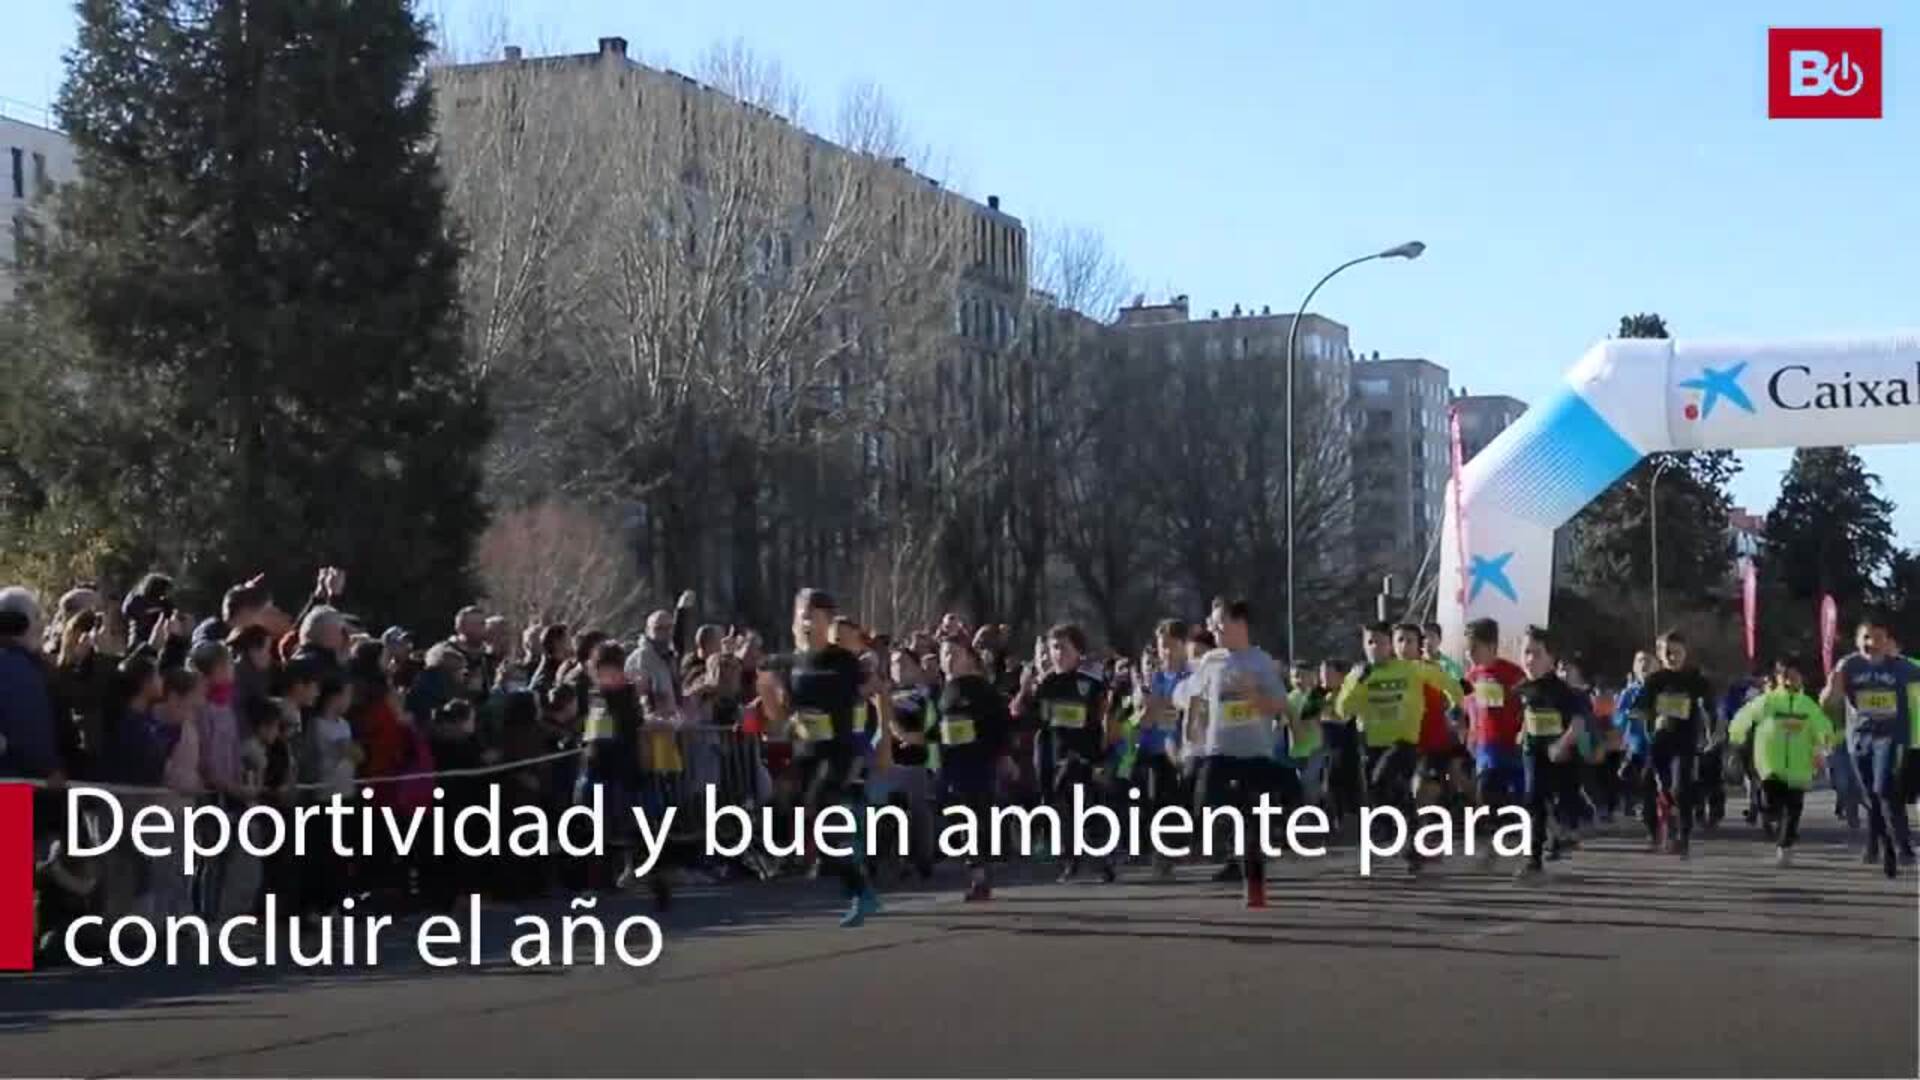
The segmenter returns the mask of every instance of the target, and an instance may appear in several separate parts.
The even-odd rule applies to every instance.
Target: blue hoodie
[[[1617,698],[1613,723],[1622,731],[1623,749],[1630,759],[1643,757],[1648,753],[1650,744],[1644,717],[1636,712],[1642,708],[1641,701],[1644,685],[1639,679],[1629,683]]]
[[[60,769],[52,703],[45,668],[39,658],[22,646],[10,644],[0,647],[0,739],[4,739],[4,748],[0,748],[0,777],[31,779],[43,778]]]

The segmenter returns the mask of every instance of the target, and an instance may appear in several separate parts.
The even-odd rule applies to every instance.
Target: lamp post
[[[1657,491],[1660,478],[1677,459],[1666,455],[1659,463],[1653,472],[1649,487],[1650,543],[1652,602],[1654,633],[1656,637],[1663,632],[1660,614],[1660,601],[1661,579],[1659,563],[1659,540]]]
[[[1285,619],[1287,656],[1289,664],[1297,660],[1296,639],[1295,495],[1297,484],[1294,443],[1296,346],[1300,321],[1318,290],[1340,272],[1358,264],[1377,259],[1392,258],[1416,259],[1426,250],[1423,242],[1413,241],[1344,262],[1327,273],[1308,291],[1289,326],[1285,363],[1285,386],[1286,394],[1284,468],[1286,476],[1284,507],[1286,576],[1286,604]]]

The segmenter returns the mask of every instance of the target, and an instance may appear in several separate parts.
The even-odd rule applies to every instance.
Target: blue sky
[[[1920,21],[1912,3],[1823,0],[1576,5],[1511,2],[1228,0],[1171,3],[1002,0],[909,4],[891,0],[515,0],[430,0],[430,7],[460,39],[501,18],[528,51],[588,51],[600,35],[621,34],[642,58],[687,65],[710,43],[738,38],[782,62],[826,116],[841,87],[862,79],[882,85],[958,186],[1029,220],[1096,227],[1149,294],[1189,293],[1197,310],[1244,304],[1289,309],[1323,270],[1353,255],[1417,237],[1430,246],[1421,261],[1363,266],[1327,287],[1315,308],[1349,325],[1357,350],[1428,357],[1451,368],[1457,386],[1536,399],[1624,312],[1660,311],[1679,337],[1791,337],[1920,329],[1920,49],[1905,49]],[[1784,122],[1765,119],[1764,44],[1768,25],[1885,27],[1886,119],[1876,122]],[[55,96],[73,23],[66,3],[22,0],[0,42],[0,97],[41,105]],[[1893,497],[1910,491],[1897,516],[1903,543],[1920,543],[1920,445],[1862,451]],[[1734,494],[1755,511],[1771,505],[1788,452],[1748,453]]]

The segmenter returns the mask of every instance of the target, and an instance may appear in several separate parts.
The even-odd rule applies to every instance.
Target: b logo
[[[1882,116],[1882,75],[1881,30],[1877,28],[1849,29],[1814,29],[1770,28],[1768,35],[1769,117],[1774,118],[1825,119],[1830,118],[1876,119]]]
[[[1838,61],[1830,64],[1827,53],[1817,50],[1793,50],[1788,54],[1791,73],[1790,94],[1795,97],[1815,97],[1829,94],[1850,97],[1858,93],[1864,85],[1864,78],[1859,67],[1852,63],[1849,53],[1842,52]]]

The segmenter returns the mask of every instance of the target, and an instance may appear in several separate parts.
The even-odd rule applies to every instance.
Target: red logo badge
[[[1775,28],[1768,30],[1768,85],[1769,117],[1776,119],[1879,119],[1882,115],[1882,31],[1878,28]]]

